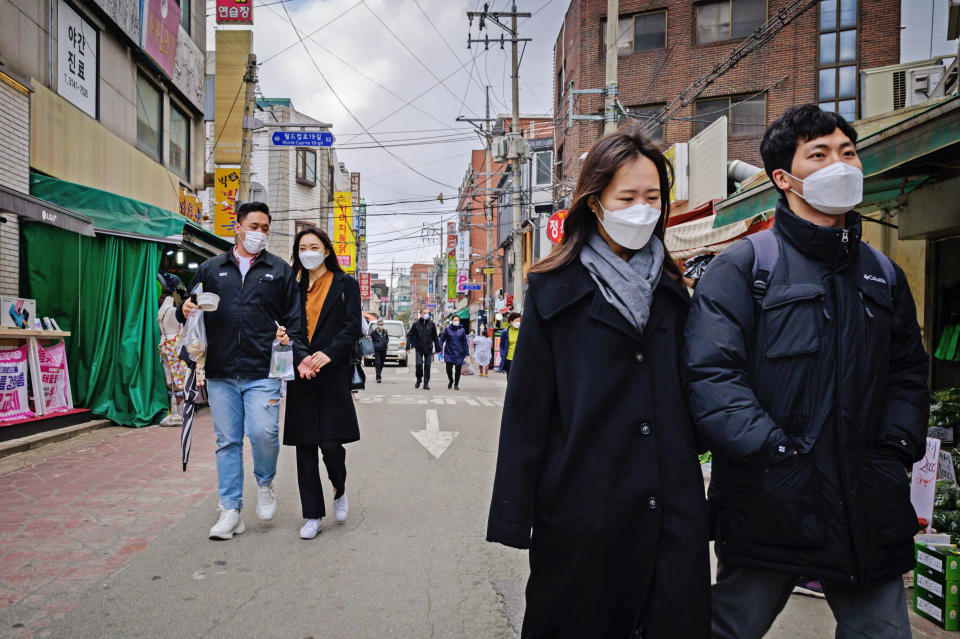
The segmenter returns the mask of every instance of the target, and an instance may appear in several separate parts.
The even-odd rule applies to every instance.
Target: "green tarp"
[[[139,427],[155,423],[168,408],[165,380],[158,353],[159,327],[156,320],[158,301],[155,285],[163,244],[109,235],[88,238],[46,224],[24,223],[21,229],[21,292],[26,297],[35,299],[39,315],[55,318],[63,330],[72,331],[72,337],[66,340],[71,384],[75,404],[122,425]],[[102,211],[89,211],[90,201],[78,207],[74,202],[63,202],[69,209],[81,211],[99,222],[107,215]],[[171,223],[165,229],[159,221],[152,227],[159,234],[179,233]]]
[[[176,213],[129,198],[104,191],[31,172],[30,194],[91,218],[94,228],[118,233],[135,234],[160,239],[181,234],[186,218]]]

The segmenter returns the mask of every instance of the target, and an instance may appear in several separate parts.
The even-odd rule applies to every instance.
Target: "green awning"
[[[452,317],[458,317],[462,320],[469,320],[470,314],[469,306],[459,310],[453,313]]]
[[[101,190],[31,172],[30,194],[58,205],[92,219],[95,230],[107,233],[139,237],[146,239],[179,241],[186,219],[179,214],[129,198]]]
[[[881,178],[883,173],[951,145],[960,142],[960,95],[934,102],[924,108],[905,113],[902,118],[890,117],[887,126],[870,132],[859,140],[857,145],[865,176],[863,208],[889,201],[916,188],[926,180],[925,176],[894,180]],[[767,179],[751,189],[732,195],[717,203],[716,228],[774,211],[779,194]]]

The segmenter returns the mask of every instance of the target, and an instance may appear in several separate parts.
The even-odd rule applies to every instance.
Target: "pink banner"
[[[33,417],[34,413],[29,409],[27,383],[28,373],[28,347],[24,346],[16,349],[0,351],[0,422]]]
[[[173,77],[175,57],[180,19],[180,8],[177,0],[141,0],[141,47],[168,77]]]
[[[50,413],[73,409],[68,397],[67,388],[68,383],[65,344],[61,342],[48,348],[38,347],[40,367],[46,412]]]

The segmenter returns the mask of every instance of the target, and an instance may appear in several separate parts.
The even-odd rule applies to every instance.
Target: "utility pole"
[[[487,22],[495,24],[508,34],[511,45],[512,79],[512,124],[510,136],[513,140],[508,156],[513,166],[513,230],[511,244],[513,259],[513,267],[514,309],[522,308],[524,287],[523,268],[523,245],[521,229],[522,221],[521,201],[522,187],[522,173],[520,149],[522,141],[516,140],[519,136],[519,71],[520,59],[518,47],[520,42],[530,42],[531,38],[519,38],[518,29],[518,18],[530,18],[532,13],[517,13],[516,0],[513,0],[510,12],[489,12],[489,3],[485,3],[482,12],[466,12],[471,25],[475,17],[479,19],[479,30],[483,30]],[[491,41],[489,35],[481,39],[474,39],[468,36],[468,49],[473,42],[483,44],[487,50]],[[499,40],[502,49],[506,41],[502,33]],[[509,26],[500,20],[510,18]]]
[[[257,59],[255,54],[250,53],[244,78],[245,88],[244,115],[243,119],[240,181],[237,199],[243,202],[248,202],[250,195],[251,170],[253,146],[253,121],[255,109],[255,92],[257,80]]]
[[[485,157],[485,198],[484,202],[486,226],[486,260],[484,268],[486,272],[486,289],[485,293],[486,301],[486,324],[489,325],[494,314],[493,287],[493,273],[491,269],[493,262],[494,245],[493,238],[493,219],[492,210],[493,194],[490,187],[492,169],[491,165],[492,153],[492,132],[490,114],[490,86],[486,86],[486,126],[487,132],[486,139],[487,145]]]
[[[617,127],[617,111],[616,106],[618,94],[618,60],[619,0],[608,0],[607,8],[605,67],[604,122],[603,133],[608,134],[614,132]]]

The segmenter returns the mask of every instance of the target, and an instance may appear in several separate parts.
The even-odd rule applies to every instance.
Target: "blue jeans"
[[[281,398],[281,379],[207,379],[209,401],[212,413],[217,443],[218,490],[222,506],[225,510],[242,508],[243,476],[243,438],[245,434],[250,439],[254,464],[254,474],[260,487],[271,484],[276,472],[279,449],[279,417]]]

